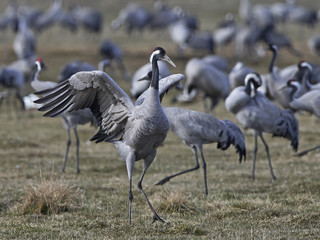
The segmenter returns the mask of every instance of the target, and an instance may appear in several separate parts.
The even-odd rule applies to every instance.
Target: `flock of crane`
[[[210,114],[220,101],[224,101],[226,109],[234,115],[243,129],[252,129],[254,134],[254,143],[252,175],[254,181],[258,137],[262,140],[266,151],[272,180],[276,179],[272,166],[268,146],[262,134],[267,133],[290,140],[293,150],[297,152],[299,141],[299,124],[295,116],[295,112],[306,111],[320,118],[320,89],[319,66],[303,61],[283,69],[274,66],[280,47],[288,47],[296,56],[301,54],[285,36],[276,31],[276,21],[298,21],[291,14],[305,9],[304,24],[315,25],[317,18],[312,10],[296,6],[291,0],[277,6],[258,5],[252,6],[248,0],[240,1],[239,15],[247,25],[240,27],[232,14],[227,14],[226,18],[213,34],[197,32],[197,19],[184,13],[181,7],[171,8],[158,0],[155,4],[155,12],[160,15],[152,14],[137,4],[129,3],[111,24],[113,31],[125,26],[128,34],[136,30],[142,31],[147,27],[155,29],[168,29],[171,39],[177,43],[180,55],[187,48],[208,50],[210,54],[202,58],[191,58],[185,66],[185,76],[181,74],[171,74],[167,63],[176,66],[162,47],[157,47],[151,52],[149,63],[142,66],[131,77],[123,61],[123,53],[120,47],[108,39],[100,45],[100,53],[105,59],[100,62],[98,68],[85,62],[77,61],[71,62],[63,66],[57,82],[39,80],[39,73],[46,66],[36,53],[36,42],[32,30],[41,31],[58,22],[74,31],[80,24],[97,33],[102,27],[102,15],[97,11],[87,8],[73,7],[68,15],[62,7],[62,1],[55,0],[47,11],[35,13],[34,9],[11,4],[0,18],[0,29],[13,26],[17,34],[12,47],[18,60],[0,69],[0,82],[5,90],[0,95],[0,100],[9,99],[10,89],[14,89],[15,94],[23,109],[32,107],[45,112],[44,117],[61,117],[68,136],[62,171],[65,171],[71,139],[70,132],[73,128],[77,143],[77,173],[80,173],[79,158],[79,140],[76,125],[90,122],[100,128],[91,140],[97,142],[110,142],[114,144],[126,165],[129,181],[129,223],[131,223],[132,193],[132,175],[135,161],[144,160],[143,170],[138,183],[138,187],[153,213],[153,221],[165,222],[156,212],[144,191],[142,185],[144,175],[156,156],[157,148],[164,142],[169,129],[178,136],[194,153],[196,163],[195,167],[170,175],[159,181],[156,185],[162,185],[172,178],[199,168],[198,151],[201,156],[204,178],[204,192],[208,195],[206,162],[203,152],[203,144],[214,143],[222,150],[228,149],[232,144],[238,152],[240,162],[246,159],[245,135],[237,124],[229,120],[220,120]],[[254,69],[239,61],[228,73],[228,63],[224,58],[213,54],[215,47],[228,44],[235,40],[236,55],[247,49],[250,56],[257,54],[256,49],[260,40],[268,43],[267,49],[273,53],[268,74],[258,74]],[[162,107],[161,102],[166,92],[173,87],[180,89],[182,93],[175,97],[177,101],[192,102],[199,93],[203,97],[205,113],[176,107]],[[125,81],[131,82],[130,98],[104,70],[106,66],[110,66],[114,61]],[[30,84],[35,93],[24,97],[21,91],[26,84]],[[286,12],[275,14],[282,7]],[[183,88],[180,82],[185,79]],[[225,39],[221,38],[223,30]],[[209,106],[206,99],[210,100]]]

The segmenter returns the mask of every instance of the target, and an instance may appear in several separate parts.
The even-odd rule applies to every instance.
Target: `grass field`
[[[81,174],[76,174],[75,163],[75,144],[73,138],[65,175],[61,173],[62,161],[65,149],[66,135],[60,118],[44,118],[40,112],[17,112],[8,120],[5,103],[0,105],[0,239],[320,239],[320,152],[313,152],[299,158],[293,156],[289,141],[265,134],[265,138],[269,144],[272,162],[277,180],[271,181],[267,158],[261,142],[259,146],[255,183],[251,179],[251,154],[253,147],[253,136],[250,131],[245,131],[247,150],[247,162],[240,164],[234,148],[223,151],[216,148],[216,144],[204,145],[204,151],[207,161],[209,196],[204,195],[203,173],[201,169],[172,180],[164,186],[153,186],[156,182],[168,175],[194,166],[193,153],[175,135],[169,133],[164,145],[159,148],[157,156],[143,180],[144,189],[158,213],[167,223],[152,223],[152,213],[135,184],[132,190],[134,194],[132,224],[128,226],[128,178],[124,162],[120,161],[118,153],[113,145],[108,143],[95,144],[89,141],[97,130],[88,125],[78,127],[81,140],[80,159]],[[81,59],[96,65],[101,58],[97,50],[102,40],[108,38],[118,43],[125,52],[124,60],[131,74],[148,60],[150,52],[155,46],[163,46],[177,66],[171,73],[184,73],[184,66],[191,57],[205,55],[187,50],[185,58],[177,58],[175,45],[171,42],[166,32],[146,32],[128,37],[122,30],[113,34],[107,26],[127,1],[90,1],[90,6],[100,8],[105,14],[105,29],[100,36],[89,36],[83,31],[73,34],[57,26],[38,36],[38,55],[42,57],[48,66],[40,75],[38,79],[55,81],[61,65],[75,59]],[[233,0],[219,1],[170,0],[170,7],[179,4],[190,13],[194,13],[199,17],[202,30],[212,30],[214,24],[224,16],[228,10],[237,14],[238,1]],[[300,125],[300,150],[317,145],[320,140],[319,122],[312,116],[304,113],[296,115]],[[319,25],[314,29],[290,25],[282,28],[289,32],[296,46],[304,52],[304,59],[320,64],[318,59],[310,55],[306,46],[308,37],[319,32]],[[0,64],[7,64],[15,60],[11,42],[14,35],[8,31],[0,34]],[[172,90],[164,99],[163,106],[176,106],[203,111],[203,105],[200,98],[188,105],[178,104],[171,101],[178,91]],[[244,59],[245,63],[266,74],[270,53],[258,61]],[[276,64],[281,67],[300,61],[282,49]],[[233,115],[228,113],[221,101],[214,113],[217,118],[236,121]],[[218,49],[217,54],[227,57],[232,67],[236,60],[232,56],[233,50],[232,46],[225,49]],[[137,183],[144,164],[140,161],[135,164],[133,183]],[[28,202],[36,202],[34,196],[41,189],[43,202],[24,209]],[[297,1],[297,3],[320,8],[318,1]],[[33,5],[46,6],[49,1],[35,1],[25,1]],[[128,93],[130,86],[120,79],[119,84]],[[140,0],[147,8],[151,9],[152,1]],[[54,208],[55,199],[59,197],[62,193],[58,208]],[[52,208],[41,208],[52,200]],[[120,78],[115,72],[114,79]],[[52,211],[52,214],[43,214]]]

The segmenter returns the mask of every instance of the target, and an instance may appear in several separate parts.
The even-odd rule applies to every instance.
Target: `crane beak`
[[[173,67],[177,67],[176,66],[173,62],[169,57],[170,56],[166,55],[162,58],[162,60],[167,62],[173,66]]]

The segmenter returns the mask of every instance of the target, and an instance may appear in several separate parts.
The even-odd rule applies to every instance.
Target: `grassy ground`
[[[194,166],[192,151],[170,132],[164,145],[158,149],[158,155],[148,171],[143,182],[144,188],[152,203],[166,224],[158,223],[151,224],[152,214],[138,189],[134,186],[133,214],[132,225],[128,226],[128,180],[125,166],[113,145],[105,143],[95,144],[87,140],[95,134],[95,129],[88,125],[78,127],[81,140],[80,159],[81,174],[76,174],[75,165],[75,148],[73,140],[65,174],[61,173],[62,160],[65,149],[66,135],[59,118],[50,119],[42,117],[42,113],[34,112],[15,113],[9,120],[6,114],[6,106],[2,103],[0,110],[0,239],[318,239],[320,235],[320,177],[319,152],[314,152],[300,158],[294,157],[287,140],[266,135],[277,180],[271,181],[266,155],[262,143],[259,147],[255,182],[251,182],[251,152],[253,148],[253,137],[250,131],[245,132],[248,156],[247,162],[239,164],[237,154],[233,148],[223,151],[217,149],[215,144],[205,145],[204,150],[208,165],[208,178],[209,196],[204,196],[203,175],[201,169],[172,180],[164,186],[153,186],[158,181],[169,174]],[[178,67],[171,72],[183,74],[186,61],[196,53],[188,51],[185,58],[179,59],[175,54],[175,48],[166,34],[145,32],[128,37],[122,32],[112,33],[106,28],[102,35],[97,37],[80,32],[75,35],[56,27],[39,35],[39,54],[49,67],[40,74],[40,79],[54,81],[60,69],[61,65],[77,58],[96,64],[100,58],[97,49],[101,40],[107,37],[119,43],[125,52],[125,63],[131,73],[147,61],[150,51],[157,45],[163,46]],[[31,189],[39,190],[40,186],[51,186],[56,186],[60,184],[67,186],[66,193],[71,189],[76,189],[69,207],[51,215],[34,212],[21,213],[21,206],[29,196]],[[203,4],[195,4],[191,1],[173,1],[172,5],[179,3],[191,13],[194,11],[201,19],[202,29],[212,29],[212,23],[222,18],[227,10],[237,11],[237,1],[229,0],[220,5],[215,1],[199,1]],[[297,115],[300,125],[300,150],[316,145],[319,141],[319,123],[312,117],[307,114]],[[306,60],[318,61],[307,52],[305,40],[317,30],[301,29],[297,26],[289,26],[288,28],[296,46],[304,51]],[[16,59],[10,47],[13,34],[6,32],[1,35],[1,64],[6,64]],[[109,23],[116,15],[118,10],[125,5],[125,1],[108,1],[103,6],[101,1],[92,1],[92,6],[102,6],[106,15],[105,22]],[[203,111],[203,106],[200,98],[192,104],[182,105],[172,103],[171,99],[178,93],[174,90],[165,97],[163,106],[178,106]],[[271,55],[267,55],[257,62],[247,59],[243,60],[263,74],[267,71],[267,65]],[[283,50],[276,65],[282,66],[295,63],[299,60]],[[236,122],[235,117],[226,111],[222,102],[213,113],[220,119],[228,118]],[[232,57],[232,47],[225,50],[218,49],[218,53],[228,58],[231,66],[236,61]],[[142,162],[136,162],[133,183],[137,182],[142,170]],[[119,84],[128,92],[130,86],[119,79]],[[151,1],[137,1],[151,7]],[[300,30],[304,31],[304,35],[298,34]],[[206,6],[202,5],[211,2]]]

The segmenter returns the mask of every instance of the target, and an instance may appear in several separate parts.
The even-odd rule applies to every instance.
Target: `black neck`
[[[251,79],[250,78],[247,82],[246,86],[245,87],[245,92],[249,95],[251,95],[251,89],[252,91],[251,87],[251,83],[254,81]]]
[[[153,58],[152,61],[152,77],[150,86],[155,89],[158,90],[159,90],[159,70],[157,62],[158,60],[155,58]]]
[[[296,94],[298,90],[298,87],[294,85],[291,85],[292,89],[292,90],[289,95],[289,99],[291,99],[291,101],[294,100]]]
[[[277,51],[274,49],[271,50],[273,55],[272,54],[272,58],[269,66],[269,73],[272,73],[273,71],[275,60],[277,55]]]

